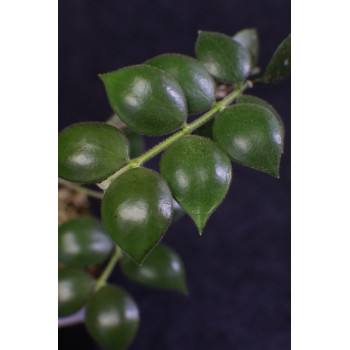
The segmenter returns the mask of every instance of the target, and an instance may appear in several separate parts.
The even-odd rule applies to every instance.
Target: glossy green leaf
[[[161,176],[153,171],[143,168],[136,168],[126,172],[115,179],[106,191],[102,203],[102,216],[105,227],[112,238],[116,243],[120,247],[128,254],[140,265],[147,255],[155,245],[159,242],[170,223],[171,219],[173,198],[167,184]]]
[[[213,131],[213,127],[215,119],[212,119],[194,131],[194,135],[202,136],[208,138],[212,140],[214,140]]]
[[[249,53],[251,58],[251,62],[253,66],[255,66],[258,60],[259,52],[259,39],[257,30],[254,28],[248,28],[240,31],[236,33],[233,37],[233,39],[244,47]]]
[[[114,111],[125,124],[133,130],[139,133],[149,135],[161,135],[169,133],[177,129],[185,122],[187,115],[187,109],[185,96],[178,82],[168,74],[154,67],[146,65],[138,65],[129,67],[113,72],[100,75],[106,89],[110,104]]]
[[[267,67],[261,80],[266,83],[277,83],[290,76],[291,72],[291,35],[289,35],[278,47],[274,53]]]
[[[165,71],[178,81],[184,92],[187,102],[188,112],[191,114],[199,113],[209,108],[215,102],[215,83],[212,77],[200,62],[188,56],[176,54],[165,54],[151,59],[146,62],[147,65],[151,65]]]
[[[198,58],[212,75],[220,81],[228,83],[241,82],[246,79],[250,71],[251,66],[249,53],[245,48],[230,37],[226,35],[218,33],[200,31],[199,34],[196,45],[196,54]]]
[[[69,181],[83,183],[98,182],[106,178],[117,170],[123,166],[128,156],[128,142],[122,133],[116,128],[104,123],[83,123],[73,125],[63,130],[58,137],[58,176]]]
[[[139,311],[137,305],[131,296],[120,287],[112,286],[103,286],[96,294],[92,296],[87,305],[85,320],[85,324],[88,331],[95,341],[108,350],[122,350],[127,348],[133,340],[138,329],[139,321]]]
[[[186,294],[187,292],[184,267],[181,258],[170,248],[161,244],[156,247],[153,250],[148,256],[140,268],[136,263],[126,256],[124,256],[121,262],[121,269],[126,276],[132,280],[146,286],[155,288],[166,289],[170,289],[178,290]]]
[[[270,110],[255,104],[240,104],[227,108],[219,115],[214,124],[214,136],[221,148],[234,160],[244,165],[267,172],[274,176],[279,177],[279,164],[282,150],[283,138],[283,131],[279,120]]]
[[[224,152],[213,142],[206,138],[197,136],[187,136],[174,143],[163,155],[161,162],[161,172],[167,181],[176,200],[192,218],[201,234],[204,227],[209,217],[222,201],[228,191],[231,179],[231,168],[230,161]]]
[[[70,268],[58,269],[58,316],[63,317],[68,316],[76,312],[82,308],[86,303],[91,292],[94,284],[94,280],[89,274],[82,270]]]
[[[98,264],[104,261],[109,256],[113,249],[114,244],[106,233],[101,223],[93,217],[76,217],[60,225],[58,229],[58,260],[66,266],[81,267]]]
[[[272,113],[273,113],[278,121],[279,121],[281,130],[282,151],[283,154],[284,140],[284,133],[285,135],[284,125],[282,120],[279,114],[274,107],[267,102],[255,96],[247,95],[242,95],[237,99],[236,103],[239,104],[255,104],[263,107],[267,109]]]

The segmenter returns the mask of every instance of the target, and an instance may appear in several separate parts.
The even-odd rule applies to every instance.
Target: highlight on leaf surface
[[[170,223],[173,209],[173,199],[168,186],[164,179],[157,173],[148,169],[142,168],[134,168],[122,174],[113,181],[106,191],[102,201],[102,217],[104,225],[107,231],[116,244],[121,248],[139,264],[141,264],[150,251],[157,245]]]
[[[73,125],[63,130],[58,137],[58,176],[69,181],[81,183],[87,183],[98,182],[108,177],[125,164],[128,154],[128,143],[122,132],[110,125],[103,123],[82,123]]]
[[[82,216],[74,218],[61,224],[58,229],[58,261],[62,263],[66,266],[75,267],[84,267],[101,263],[110,255],[114,247],[114,244],[105,231],[101,223],[95,218]]]
[[[243,82],[248,77],[251,67],[251,61],[249,53],[242,45],[235,41],[229,36],[219,33],[200,31],[196,44],[196,54],[198,59],[217,80],[227,83]]]
[[[291,34],[285,39],[283,40],[274,53],[265,71],[261,81],[267,83],[277,83],[281,81],[290,76],[291,72]]]
[[[136,132],[147,135],[162,135],[170,133],[180,127],[185,121],[187,117],[187,108],[185,96],[179,84],[175,79],[165,72],[157,68],[147,65],[137,65],[128,67],[109,73],[100,75],[105,86],[109,101],[113,110],[126,125]]]
[[[234,160],[244,165],[264,171],[276,177],[279,177],[279,166],[281,154],[283,146],[283,130],[281,127],[280,120],[268,109],[256,104],[244,104],[242,103],[228,108],[220,113],[214,124],[214,137],[222,149]]]
[[[188,56],[177,54],[165,54],[153,58],[145,62],[145,64],[156,67],[166,72],[178,81],[184,92],[186,98],[189,115],[201,112],[209,108],[215,101],[215,81],[201,63],[194,59]]]
[[[243,46],[249,53],[251,60],[252,67],[253,67],[257,64],[259,53],[259,39],[257,30],[254,28],[248,28],[242,30],[238,32],[233,36],[233,40],[237,42]]]
[[[175,199],[192,218],[201,234],[204,227],[209,217],[222,201],[228,191],[232,174],[230,160],[222,150],[213,142],[207,138],[196,136],[188,136],[181,139],[168,148],[163,155],[161,161],[161,173],[167,181],[173,194]]]
[[[139,321],[139,311],[136,303],[130,295],[123,289],[119,287],[107,285],[98,290],[89,300],[86,309],[85,324],[88,331],[95,341],[108,350],[123,350],[127,348],[133,340],[138,329]]]
[[[64,268],[58,270],[58,316],[63,317],[68,316],[76,312],[82,308],[86,303],[91,292],[94,284],[94,280],[89,274],[82,270],[71,268]]]
[[[182,260],[172,249],[165,245],[161,244],[155,247],[145,260],[142,266],[139,266],[127,256],[123,256],[121,263],[121,268],[123,272],[127,277],[136,282],[149,287],[172,290],[177,290],[186,294],[187,292],[184,267]]]

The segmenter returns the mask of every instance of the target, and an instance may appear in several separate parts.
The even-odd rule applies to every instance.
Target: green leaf
[[[156,67],[166,72],[176,79],[182,88],[186,97],[188,110],[190,114],[199,113],[209,108],[215,102],[215,82],[203,65],[193,58],[184,55],[174,54],[166,54],[164,55],[158,56],[147,61],[146,64]]]
[[[221,148],[234,160],[244,165],[267,172],[276,177],[279,177],[279,164],[282,150],[283,140],[283,131],[280,122],[270,110],[255,104],[240,104],[227,108],[219,115],[214,124],[214,136]]]
[[[115,242],[120,247],[128,254],[140,265],[147,255],[155,245],[159,242],[171,221],[173,199],[167,184],[160,175],[148,169],[142,168],[136,168],[126,172],[115,179],[108,188],[104,196],[102,203],[102,214],[103,222],[107,231]]]
[[[278,121],[279,121],[281,130],[282,151],[283,154],[284,143],[284,139],[285,131],[283,121],[280,116],[279,114],[274,107],[267,102],[255,96],[247,95],[241,95],[236,101],[237,104],[255,104],[263,107],[267,109],[272,113],[273,113]]]
[[[113,249],[114,244],[105,232],[104,228],[100,222],[94,218],[90,217],[77,217],[61,224],[58,229],[58,260],[66,266],[77,267],[84,267],[101,263],[109,256]]]
[[[82,270],[70,268],[58,269],[58,316],[63,317],[68,316],[78,311],[85,305],[94,285],[94,280],[89,274]]]
[[[261,80],[266,83],[277,83],[281,81],[290,76],[291,72],[291,35],[289,35],[278,47],[274,53],[269,63]]]
[[[58,137],[58,176],[69,181],[82,183],[97,182],[102,181],[124,165],[128,156],[128,142],[122,133],[116,128],[104,123],[83,123],[73,125],[63,130]]]
[[[141,267],[137,266],[137,264],[125,255],[121,261],[121,269],[126,276],[132,280],[146,286],[155,288],[177,290],[186,294],[187,292],[183,262],[179,256],[170,248],[161,244],[156,247],[153,250],[145,260]]]
[[[163,155],[161,162],[161,173],[167,181],[176,200],[192,218],[201,234],[204,227],[209,217],[222,201],[228,190],[231,179],[231,168],[230,161],[224,152],[213,142],[206,138],[197,136],[187,136],[174,143]]]
[[[251,62],[253,66],[255,66],[258,60],[259,52],[259,39],[257,30],[254,28],[248,28],[240,31],[236,33],[233,37],[234,41],[235,41],[242,45],[249,53],[251,58]]]
[[[214,140],[213,131],[213,127],[215,119],[213,118],[203,125],[194,131],[194,135],[202,136],[208,138],[212,140]]]
[[[92,296],[87,305],[85,324],[88,331],[95,341],[107,349],[112,350],[122,350],[127,348],[133,340],[138,329],[139,321],[139,311],[137,305],[131,296],[120,287],[112,286],[103,286],[96,294]]]
[[[227,83],[243,82],[246,79],[250,71],[251,66],[249,53],[245,48],[230,37],[226,35],[218,33],[200,31],[199,34],[196,45],[196,54],[198,58],[212,75],[220,81]]]
[[[187,115],[186,99],[182,90],[177,81],[168,74],[154,67],[146,65],[138,65],[129,67],[113,72],[99,75],[104,83],[111,106],[114,111],[125,124],[133,130],[139,133],[149,135],[161,135],[169,133],[177,129],[185,122]]]
[[[185,214],[185,213],[181,206],[174,200],[173,201],[173,210],[172,223],[179,221]]]

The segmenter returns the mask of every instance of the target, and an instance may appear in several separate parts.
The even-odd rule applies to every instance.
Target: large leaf
[[[188,110],[190,114],[193,114],[201,112],[209,108],[215,102],[215,82],[203,65],[193,58],[184,55],[174,54],[167,54],[158,56],[147,61],[146,64],[156,67],[166,72],[178,81],[184,92],[187,102]]]
[[[257,30],[254,28],[248,28],[240,31],[236,33],[233,37],[233,39],[244,47],[249,53],[251,58],[251,62],[253,66],[255,66],[258,60],[259,52],[259,39]]]
[[[86,303],[90,293],[91,293],[94,282],[93,278],[83,270],[76,269],[70,268],[58,269],[58,316],[61,317],[68,316],[76,312],[82,308]]]
[[[97,220],[91,217],[77,217],[63,223],[58,229],[58,260],[66,266],[77,267],[83,267],[98,264],[104,261],[110,254],[114,246],[114,244],[105,232],[105,231],[101,223]]]
[[[222,201],[228,190],[231,179],[231,167],[229,159],[223,151],[213,142],[206,138],[197,136],[187,136],[173,144],[163,155],[161,162],[161,172],[167,181],[176,200],[192,218],[201,234],[204,227],[209,217]]]
[[[134,338],[138,329],[139,321],[139,311],[137,305],[130,295],[120,287],[112,286],[103,286],[96,294],[92,296],[87,305],[85,322],[87,330],[96,341],[105,348],[109,350],[122,350],[127,348]]]
[[[184,267],[181,258],[170,248],[159,243],[148,256],[141,267],[135,264],[136,263],[126,256],[124,256],[121,262],[121,267],[124,274],[132,280],[146,286],[155,288],[166,289],[171,289],[178,290],[184,293],[187,293]]]
[[[283,144],[283,131],[280,122],[270,110],[261,106],[254,104],[239,104],[232,107],[227,108],[219,115],[214,124],[214,136],[218,143],[227,154],[234,160],[244,165],[267,172],[274,176],[279,177],[279,165]]]
[[[99,182],[107,177],[123,166],[128,156],[128,142],[122,133],[117,129],[105,123],[84,123],[73,125],[63,130],[58,137],[58,176],[69,181],[83,183]]]
[[[100,75],[106,89],[110,104],[114,111],[125,124],[138,133],[149,135],[161,135],[169,133],[177,129],[185,122],[187,115],[187,109],[185,96],[178,82],[168,74],[154,67],[146,65],[138,65],[129,67],[113,72]]]
[[[102,203],[102,214],[103,222],[107,231],[116,243],[140,265],[151,250],[160,240],[169,225],[171,221],[173,199],[167,184],[162,177],[158,174],[148,169],[142,168],[137,168],[128,171],[116,178],[108,188],[104,196]]]
[[[206,68],[214,77],[220,81],[228,83],[242,82],[246,79],[250,71],[251,66],[249,53],[245,48],[230,37],[224,34],[201,31],[200,30],[196,45],[196,55]]]
[[[267,67],[261,80],[266,83],[277,83],[281,81],[290,76],[291,72],[291,35],[289,35],[278,47],[274,53]]]

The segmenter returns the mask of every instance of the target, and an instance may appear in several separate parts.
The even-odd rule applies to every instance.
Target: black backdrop
[[[185,262],[190,296],[186,297],[174,292],[163,292],[144,288],[127,281],[117,267],[110,280],[125,287],[137,301],[141,312],[140,329],[129,350],[176,350],[180,349],[243,350],[284,350],[290,348],[290,80],[276,86],[257,86],[249,92],[270,102],[279,111],[286,126],[285,152],[281,164],[281,176],[279,180],[260,172],[233,164],[234,177],[228,196],[209,220],[202,237],[197,234],[194,224],[187,217],[171,227],[163,240],[178,252]],[[257,27],[261,41],[260,66],[265,67],[275,48],[290,33],[290,0],[205,1],[173,0],[144,1],[140,0],[116,1],[77,0],[59,0],[59,130],[76,121],[104,121],[111,113],[103,86],[96,74],[118,69],[127,65],[141,63],[151,57],[162,53],[173,52],[194,56],[194,45],[198,29],[216,31],[231,34],[245,27]],[[99,349],[81,325],[59,330],[59,349]],[[158,157],[146,165],[158,170]],[[156,143],[159,139],[147,138],[147,148]]]

